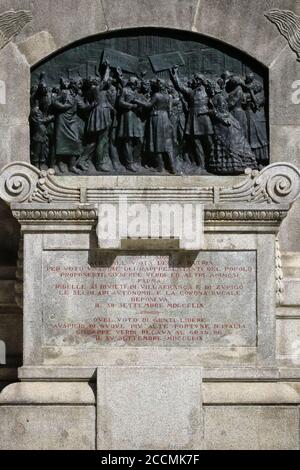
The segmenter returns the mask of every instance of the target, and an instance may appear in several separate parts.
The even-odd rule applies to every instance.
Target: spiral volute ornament
[[[265,191],[270,201],[274,203],[290,204],[298,198],[300,193],[300,172],[294,165],[286,163],[275,163],[263,169],[256,179],[256,183],[261,189]]]
[[[15,162],[4,166],[0,173],[0,198],[8,203],[17,202],[25,202],[29,200],[36,187],[39,177],[39,170],[27,163]]]

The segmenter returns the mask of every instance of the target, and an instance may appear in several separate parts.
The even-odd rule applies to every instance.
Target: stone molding
[[[20,205],[13,207],[13,215],[20,223],[37,222],[71,222],[85,221],[93,224],[98,219],[98,210],[92,205],[88,208],[80,208],[80,207],[71,209],[67,208],[56,208],[52,205],[48,208],[36,208],[32,209],[28,208],[24,208]],[[227,221],[236,222],[250,222],[254,221],[263,222],[281,222],[287,215],[289,209],[276,210],[273,208],[269,210],[264,208],[261,210],[235,209],[209,209],[204,211],[204,217],[206,222],[223,222]]]
[[[282,267],[282,263],[280,245],[278,238],[276,238],[275,245],[275,263],[276,271],[275,269],[276,289],[276,304],[277,306],[281,306],[283,302],[284,290],[284,283],[283,279],[284,279]]]
[[[86,208],[72,208],[74,209],[66,208],[61,208],[57,209],[51,205],[51,208],[27,209],[29,208],[17,210],[13,209],[13,215],[19,222],[32,221],[30,222],[39,221],[45,222],[48,221],[54,222],[52,221],[66,221],[70,222],[74,221],[76,222],[81,220],[94,222],[97,218],[97,211],[94,207]]]
[[[239,404],[243,405],[250,404],[300,404],[300,392],[299,382],[294,382],[285,382],[279,383],[273,382],[255,383],[247,382],[236,384],[238,383],[223,382],[207,383],[203,384],[203,403],[206,405],[214,405],[221,404],[234,405]]]
[[[95,397],[93,389],[88,383],[72,382],[51,382],[50,393],[49,392],[49,383],[45,382],[35,382],[33,383],[13,383],[4,388],[0,396],[0,407],[6,404],[13,405],[35,405],[44,404],[49,405],[53,404],[60,405],[95,405]]]
[[[14,288],[15,292],[15,300],[17,305],[21,308],[23,308],[23,283],[24,279],[23,272],[24,254],[23,243],[23,237],[21,236],[19,243],[18,257],[17,262],[16,279]]]
[[[60,182],[60,177],[55,176],[54,170],[42,171],[27,163],[21,162],[14,162],[4,166],[0,173],[0,198],[9,203],[57,203],[61,202],[70,203],[96,203],[113,201],[117,202],[118,198],[126,196],[130,202],[149,201],[159,199],[169,202],[178,200],[187,202],[191,199],[199,202],[213,204],[226,204],[239,203],[255,205],[265,204],[269,205],[291,204],[300,196],[300,172],[294,165],[287,163],[274,163],[265,168],[261,172],[246,169],[244,180],[238,184],[226,187],[217,185],[179,188],[175,187],[129,188],[105,188],[95,186],[91,187],[75,186],[68,186]]]

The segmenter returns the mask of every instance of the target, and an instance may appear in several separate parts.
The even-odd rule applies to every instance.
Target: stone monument
[[[48,0],[41,1],[32,15],[25,0],[23,12],[0,11],[0,63],[4,70],[3,129],[10,133],[0,172],[0,198],[11,210],[3,209],[3,219],[11,234],[10,266],[17,262],[17,279],[4,267],[0,301],[0,339],[9,349],[6,366],[0,369],[0,449],[298,449],[300,388],[299,301],[296,291],[300,258],[297,254],[297,218],[293,212],[300,194],[299,156],[284,147],[297,130],[298,117],[291,121],[283,78],[289,69],[293,78],[297,48],[294,36],[286,36],[285,21],[298,25],[296,2],[275,1],[270,12],[270,3],[252,0],[243,20],[239,14],[245,6],[244,0],[233,2],[194,1],[150,2],[156,5],[148,18],[139,0],[124,0],[118,8],[94,1],[63,1],[62,21],[71,16],[75,22],[74,2],[77,6],[75,30],[67,33]],[[136,11],[125,29],[118,12]],[[237,28],[220,29],[217,24],[225,16]],[[81,27],[79,12],[97,19]],[[19,356],[11,349],[10,336],[16,334]],[[24,76],[21,88],[14,65],[15,61]],[[50,23],[46,31],[41,18],[46,15]],[[2,236],[4,252],[10,238]],[[294,11],[280,10],[285,2]],[[234,2],[236,12],[227,7]],[[8,295],[14,285],[15,295]],[[243,30],[243,41],[237,32]]]

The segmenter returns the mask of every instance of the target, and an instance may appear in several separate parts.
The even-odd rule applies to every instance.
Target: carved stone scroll
[[[69,186],[62,182],[60,177],[56,176],[54,170],[42,171],[27,163],[15,162],[7,165],[0,171],[0,198],[9,203],[31,202],[42,203],[72,202],[85,203],[98,203],[104,201],[115,201],[121,196],[126,196],[129,201],[154,200],[158,196],[168,202],[180,199],[187,202],[191,199],[210,204],[247,203],[258,205],[265,204],[283,204],[288,205],[292,203],[300,196],[300,172],[294,165],[287,163],[274,163],[265,168],[261,172],[248,170],[243,181],[236,185],[226,187],[218,186],[193,186],[177,188],[176,184],[170,187],[144,188],[115,188],[113,182],[111,187],[99,187],[94,184],[85,186],[77,184],[73,186]]]
[[[293,12],[292,11],[276,9],[273,9],[265,13],[266,18],[270,21],[275,24],[279,31],[287,40],[291,48],[297,55],[297,60],[300,61],[300,17]]]
[[[20,10],[18,11],[9,11],[4,13],[0,15],[0,50],[10,41],[18,34],[19,34],[24,27],[33,19],[31,11]]]

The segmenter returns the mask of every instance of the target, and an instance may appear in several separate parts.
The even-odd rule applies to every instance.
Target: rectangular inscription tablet
[[[115,256],[98,252],[97,261],[90,261],[88,253],[83,251],[74,252],[70,251],[49,252],[43,253],[43,324],[44,344],[55,346],[168,346],[207,346],[211,344],[215,346],[256,346],[256,251],[202,251],[195,255],[175,253],[168,255],[123,254]]]

